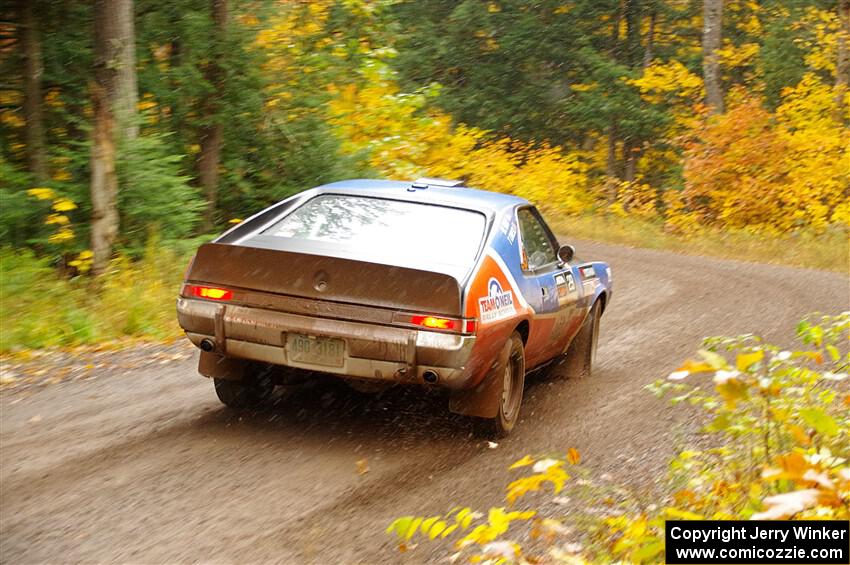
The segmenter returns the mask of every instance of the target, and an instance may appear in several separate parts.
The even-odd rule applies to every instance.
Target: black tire
[[[487,421],[487,427],[490,435],[495,438],[505,437],[510,433],[518,420],[523,396],[525,380],[525,366],[524,347],[522,338],[518,332],[513,332],[505,346],[510,348],[507,361],[502,368],[502,392],[496,417]]]
[[[600,302],[596,301],[593,306],[579,331],[568,348],[566,355],[567,375],[584,378],[592,377],[592,369],[595,362],[601,314]]]
[[[227,406],[238,410],[252,408],[258,406],[270,396],[274,390],[275,384],[270,372],[266,370],[241,380],[213,379],[216,393],[220,401]]]

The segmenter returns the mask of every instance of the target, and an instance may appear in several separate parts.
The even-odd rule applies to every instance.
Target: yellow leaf
[[[508,469],[514,469],[533,464],[534,461],[528,454],[521,459],[512,464]]]
[[[429,534],[428,532],[429,539],[433,540],[439,535],[446,530],[448,524],[444,521],[440,520],[435,523],[431,528]]]
[[[54,201],[52,208],[57,211],[62,212],[73,210],[77,208],[76,204],[70,200],[66,198],[59,198]]]
[[[75,239],[74,238],[74,233],[70,230],[66,228],[62,228],[54,234],[51,235],[48,239],[49,242],[54,243],[60,243]]]
[[[410,541],[416,532],[423,520],[421,517],[414,519],[411,523],[407,532],[404,537],[405,540]]]
[[[70,221],[68,217],[62,214],[49,214],[45,221],[45,225],[57,225],[61,226],[68,225]]]
[[[802,427],[793,424],[788,426],[788,428],[797,443],[805,448],[811,444],[811,439],[808,434],[804,431]]]
[[[687,520],[703,520],[703,517],[700,515],[686,510],[682,510],[674,507],[669,507],[664,510],[669,517]]]
[[[439,516],[434,516],[427,519],[422,522],[420,529],[422,534],[428,534],[432,526],[439,518]]]
[[[715,370],[713,366],[707,363],[698,361],[688,360],[677,371],[683,371],[689,373],[700,373],[709,372]]]
[[[27,192],[29,195],[34,197],[40,200],[49,200],[54,198],[55,194],[52,189],[43,187],[28,189]]]
[[[736,356],[736,366],[739,371],[744,372],[748,370],[753,365],[763,359],[764,355],[763,351],[759,350],[751,353],[743,353]]]
[[[368,460],[364,458],[357,461],[356,462],[357,473],[360,475],[363,475],[369,472]]]

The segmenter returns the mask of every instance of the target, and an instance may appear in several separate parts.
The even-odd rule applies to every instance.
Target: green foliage
[[[848,519],[850,512],[850,399],[845,386],[850,368],[850,311],[837,315],[804,320],[796,328],[801,347],[793,351],[774,346],[753,335],[707,338],[697,359],[688,361],[667,378],[647,387],[658,396],[668,396],[675,407],[685,403],[702,410],[706,424],[704,428],[705,440],[679,452],[671,462],[667,499],[638,513],[629,499],[616,506],[611,498],[606,499],[613,511],[586,524],[580,546],[568,537],[563,521],[540,517],[534,509],[506,512],[504,508],[492,508],[487,521],[469,508],[452,510],[448,515],[425,517],[407,516],[394,521],[386,532],[396,535],[403,550],[414,540],[427,541],[455,535],[455,558],[465,555],[470,562],[506,563],[519,562],[659,562],[664,553],[664,523],[666,519]],[[556,493],[569,484],[565,466],[579,463],[578,453],[571,449],[565,456],[523,457],[510,468],[531,468],[532,473],[510,482],[506,490],[509,505],[551,483]],[[515,540],[526,535],[534,541],[525,548]],[[533,519],[530,531],[517,528],[519,524]],[[446,535],[447,523],[456,527]],[[709,377],[714,388],[704,385]]]
[[[28,196],[25,191],[33,186],[33,179],[30,175],[14,167],[0,156],[0,178],[4,182],[0,186],[0,240],[9,246],[20,247],[46,234],[46,227],[42,224],[42,219],[49,207]]]
[[[124,246],[140,251],[151,230],[155,228],[164,240],[179,240],[191,235],[198,221],[203,204],[197,189],[188,184],[189,178],[181,173],[180,163],[183,156],[171,154],[165,134],[145,133],[123,147],[117,167],[121,189],[119,196],[119,207]]]

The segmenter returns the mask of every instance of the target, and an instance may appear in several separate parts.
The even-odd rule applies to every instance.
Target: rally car
[[[611,270],[605,263],[577,261],[572,245],[561,246],[535,207],[517,196],[467,188],[457,181],[421,179],[415,181],[353,180],[324,185],[295,195],[262,211],[199,248],[188,269],[177,304],[178,319],[187,336],[200,350],[199,373],[213,379],[218,398],[229,407],[246,408],[269,396],[276,385],[305,370],[338,377],[355,384],[408,383],[450,389],[449,409],[484,419],[496,435],[508,433],[518,420],[526,372],[563,357],[580,373],[589,374],[595,353],[600,319],[612,296]]]

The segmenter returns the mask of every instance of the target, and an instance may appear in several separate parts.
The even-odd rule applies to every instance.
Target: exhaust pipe
[[[211,352],[215,350],[215,343],[211,339],[205,338],[200,341],[200,349],[205,352]]]
[[[438,374],[432,370],[427,370],[423,372],[423,380],[427,383],[431,384],[435,384],[438,382],[439,378]]]

